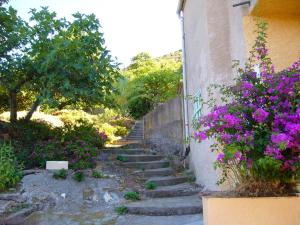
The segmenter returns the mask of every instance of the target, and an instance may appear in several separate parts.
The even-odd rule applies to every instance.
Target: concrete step
[[[149,178],[150,177],[165,176],[169,176],[173,174],[174,171],[170,168],[169,167],[167,168],[150,169],[142,171],[136,171],[135,173]]]
[[[147,162],[152,161],[161,160],[165,157],[164,156],[158,155],[151,155],[141,154],[137,155],[127,154],[120,154],[117,156],[121,156],[125,158],[126,158],[126,162]]]
[[[201,187],[195,184],[184,183],[182,184],[167,186],[159,187],[154,190],[147,190],[146,189],[145,194],[147,197],[156,198],[174,197],[185,196],[189,196],[198,194],[202,189]]]
[[[179,177],[173,176],[163,176],[161,177],[153,177],[147,180],[146,182],[153,182],[158,186],[166,186],[175,185],[187,182],[188,181],[188,177],[184,176],[177,176]]]
[[[128,168],[135,168],[143,170],[151,169],[164,168],[168,167],[169,166],[169,162],[164,160],[159,160],[161,161],[157,161],[141,162],[127,162],[123,163],[124,166]]]
[[[183,215],[198,214],[202,212],[202,203],[199,196],[183,196],[185,197],[163,198],[150,199],[142,201],[133,202],[126,205],[129,214],[136,214],[154,216],[162,216],[179,215]]]

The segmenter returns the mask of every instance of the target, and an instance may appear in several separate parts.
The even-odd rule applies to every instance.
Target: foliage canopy
[[[26,22],[17,16],[17,12],[12,8],[8,8],[0,7],[1,26],[0,31],[0,38],[1,42],[0,51],[0,89],[9,94],[11,111],[11,120],[16,121],[17,103],[17,96],[22,91],[30,91],[35,97],[34,102],[26,118],[29,119],[40,104],[46,103],[52,106],[61,108],[66,105],[90,105],[95,103],[110,104],[107,97],[114,91],[113,84],[116,79],[120,76],[118,69],[118,65],[112,58],[109,52],[105,46],[103,34],[100,30],[100,24],[95,15],[73,14],[74,19],[71,23],[64,18],[57,18],[56,13],[49,11],[47,7],[42,7],[41,10],[32,9],[30,12],[30,23]]]

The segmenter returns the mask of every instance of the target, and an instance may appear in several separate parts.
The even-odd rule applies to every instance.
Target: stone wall
[[[182,110],[182,100],[178,97],[158,106],[144,117],[144,127],[145,143],[149,145],[154,150],[161,154],[168,155],[179,155],[183,148],[183,133]]]

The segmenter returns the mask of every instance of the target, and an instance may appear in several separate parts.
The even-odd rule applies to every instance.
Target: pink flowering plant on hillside
[[[237,78],[233,86],[219,86],[223,101],[222,105],[211,105],[211,112],[200,118],[196,124],[195,138],[200,142],[210,138],[216,141],[212,146],[212,150],[218,152],[215,166],[221,169],[223,175],[219,183],[229,180],[234,183],[237,194],[251,196],[271,196],[286,195],[292,193],[295,186],[295,180],[299,177],[300,163],[300,59],[287,69],[277,73],[268,55],[266,44],[266,23],[259,22],[257,31],[258,35],[250,57],[244,69],[239,68]],[[255,72],[254,65],[259,65],[260,72]]]

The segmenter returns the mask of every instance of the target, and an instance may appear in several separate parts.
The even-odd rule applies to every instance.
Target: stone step
[[[126,137],[126,139],[133,138],[143,138],[143,135],[130,135]]]
[[[159,187],[154,190],[147,190],[146,189],[145,194],[147,197],[156,198],[174,197],[185,196],[189,196],[198,194],[202,189],[201,187],[195,184],[184,183],[182,184],[167,186]]]
[[[143,134],[137,133],[133,133],[135,134],[130,134],[126,137],[128,138],[129,137],[143,137]]]
[[[179,177],[173,176],[164,176],[162,177],[153,177],[147,180],[146,182],[153,182],[158,186],[166,186],[175,185],[187,182],[188,181],[188,177],[184,176],[177,176]]]
[[[198,214],[202,212],[202,203],[199,196],[183,196],[185,197],[163,198],[158,198],[135,202],[129,203],[126,205],[129,214],[136,214],[154,216],[162,216],[179,215],[183,215]]]
[[[165,168],[169,166],[169,162],[164,160],[159,160],[161,161],[157,161],[141,162],[127,162],[123,163],[124,166],[128,168],[137,168],[142,170],[153,169],[161,168]]]
[[[146,150],[144,149],[139,148],[135,149],[114,149],[102,150],[101,153],[116,154],[125,154],[129,155],[144,154],[147,152],[151,153],[150,152],[150,149]]]
[[[170,168],[169,167],[167,168],[150,169],[142,171],[136,171],[135,173],[149,178],[150,177],[165,176],[169,176],[173,174],[174,171]]]
[[[142,137],[126,137],[126,140],[142,140],[144,138]]]
[[[126,162],[146,162],[160,160],[164,158],[164,156],[158,155],[147,155],[143,154],[142,156],[142,154],[138,155],[124,154],[120,154],[117,156],[121,156],[125,158],[126,158]]]

